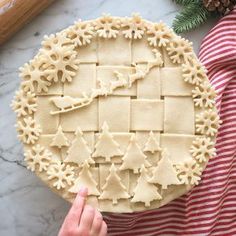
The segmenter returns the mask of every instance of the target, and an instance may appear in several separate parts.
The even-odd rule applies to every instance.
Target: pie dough
[[[189,41],[177,35],[163,23],[155,23],[142,19],[139,14],[133,14],[132,17],[115,17],[106,15],[94,20],[77,22],[63,31],[45,37],[40,50],[34,58],[20,68],[21,85],[15,96],[12,106],[17,115],[17,129],[19,138],[25,149],[25,160],[29,169],[34,172],[54,191],[71,203],[82,185],[88,187],[87,202],[101,211],[114,212],[132,212],[157,208],[184,194],[200,182],[202,172],[210,158],[215,156],[215,139],[220,122],[215,105],[216,93],[208,81],[205,70],[198,60]]]

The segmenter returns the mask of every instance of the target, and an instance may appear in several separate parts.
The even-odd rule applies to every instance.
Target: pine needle
[[[185,32],[192,30],[196,28],[200,25],[207,21],[207,20],[211,15],[211,13],[207,11],[207,10],[203,5],[202,3],[198,2],[195,1],[195,2],[190,3],[186,6],[184,8],[175,18],[173,22],[172,26],[174,30],[177,34]],[[182,2],[188,0],[177,0]]]
[[[199,2],[199,0],[173,0],[176,4],[183,5],[183,6],[186,5],[193,3]]]

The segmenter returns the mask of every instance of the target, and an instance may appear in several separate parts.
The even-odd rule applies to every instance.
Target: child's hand
[[[107,234],[107,226],[105,222],[104,223],[103,218],[100,212],[88,205],[85,205],[85,198],[87,195],[87,188],[82,188],[77,195],[69,212],[64,221],[59,233],[59,236],[106,236]]]

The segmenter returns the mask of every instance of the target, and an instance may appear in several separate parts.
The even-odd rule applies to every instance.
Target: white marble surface
[[[19,84],[18,71],[18,67],[34,56],[39,47],[44,34],[49,34],[62,29],[73,23],[77,18],[86,19],[90,19],[99,16],[104,12],[114,15],[123,16],[129,15],[133,12],[140,12],[142,16],[150,20],[155,21],[163,20],[170,25],[179,8],[170,0],[88,0],[58,0],[29,24],[9,41],[0,48],[0,182],[0,236],[47,236],[56,235],[65,215],[70,207],[68,203],[53,193],[30,172],[25,167],[23,160],[22,147],[16,138],[16,134],[14,126],[15,120],[15,116],[9,107],[13,95]],[[208,31],[213,26],[214,22],[211,22],[193,32],[186,35],[186,37],[194,42],[195,51],[197,51],[202,38]]]

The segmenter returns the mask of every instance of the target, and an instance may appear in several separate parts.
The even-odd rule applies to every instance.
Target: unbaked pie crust
[[[205,70],[198,60],[189,41],[176,35],[164,23],[153,23],[143,19],[137,13],[129,17],[114,17],[106,15],[92,21],[79,21],[59,33],[45,37],[38,53],[33,59],[20,68],[21,85],[15,96],[12,106],[17,115],[17,125],[18,137],[24,145],[26,162],[29,169],[34,172],[54,191],[71,203],[81,186],[87,186],[89,195],[86,202],[102,211],[111,212],[132,212],[157,208],[184,194],[200,181],[202,172],[210,158],[215,156],[214,142],[220,122],[215,105],[215,92],[208,81]]]

